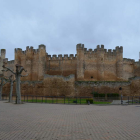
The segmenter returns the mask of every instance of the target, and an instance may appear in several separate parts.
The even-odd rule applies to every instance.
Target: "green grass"
[[[58,104],[56,103],[61,104],[65,104],[63,103],[68,104],[76,104],[76,100],[77,102],[77,104],[87,104],[86,99],[80,99],[82,100],[78,99],[77,100],[74,98],[65,98],[65,101],[64,99],[60,99],[59,97],[59,99],[55,98],[51,99],[52,98],[43,99],[43,101],[40,97],[40,99],[35,100],[37,99],[29,99],[27,100],[26,98],[25,102],[29,102],[33,103],[31,102],[36,103],[36,102],[39,103],[51,103]],[[109,104],[112,102],[98,101],[93,101],[93,104]],[[22,100],[23,102],[25,101],[23,100]]]

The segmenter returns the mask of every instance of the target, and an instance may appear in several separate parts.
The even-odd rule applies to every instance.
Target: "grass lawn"
[[[58,104],[56,103],[61,104],[77,104],[75,103],[80,104],[87,104],[86,99],[79,99],[78,97],[77,101],[75,98],[64,98],[66,99],[62,98],[63,99],[59,98],[60,99],[54,98],[45,98],[47,99],[43,98],[39,97],[41,98],[33,99],[35,98],[31,99],[31,98],[27,100],[26,98],[25,100],[25,102],[29,102],[33,103],[31,102],[36,103],[49,103],[53,104],[51,103]],[[109,104],[112,102],[98,101],[93,101],[93,104]],[[23,101],[24,103],[24,100],[22,100]]]

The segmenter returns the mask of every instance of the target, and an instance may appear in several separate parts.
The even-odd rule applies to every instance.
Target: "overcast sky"
[[[21,48],[25,50],[27,46],[33,46],[36,50],[39,44],[45,44],[47,53],[51,55],[56,54],[76,54],[76,44],[81,43],[85,44],[86,48],[91,49],[89,48],[95,49],[97,45],[104,44],[106,49],[113,49],[117,46],[123,46],[123,57],[128,58],[135,59],[137,62],[139,58],[140,44],[140,0],[0,0],[0,49],[4,48],[7,51],[6,56],[9,60],[14,60],[14,48]]]

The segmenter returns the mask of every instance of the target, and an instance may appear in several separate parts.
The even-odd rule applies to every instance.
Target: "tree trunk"
[[[2,99],[2,85],[0,85],[0,102]]]
[[[20,85],[20,75],[18,74],[16,74],[16,93],[17,99],[16,100],[16,104],[20,104],[21,102],[21,98]]]
[[[9,97],[9,102],[12,102],[12,98],[13,86],[13,80],[11,80],[11,84]]]
[[[3,79],[1,79],[0,90],[0,102],[2,99],[2,93],[3,83]]]

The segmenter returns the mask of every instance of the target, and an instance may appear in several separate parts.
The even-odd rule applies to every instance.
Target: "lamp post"
[[[122,92],[121,93],[121,104],[123,104],[123,97]],[[119,91],[121,91],[122,91],[122,86],[121,88],[120,86]]]

